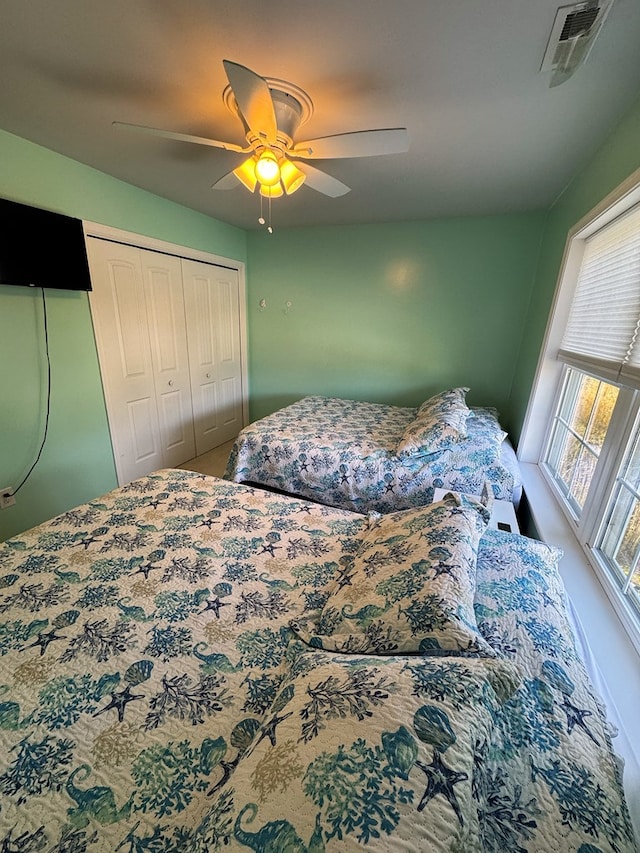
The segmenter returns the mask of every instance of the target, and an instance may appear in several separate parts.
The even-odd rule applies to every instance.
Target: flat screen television
[[[31,206],[0,198],[0,284],[83,291],[88,291],[92,289],[82,222],[78,219]]]

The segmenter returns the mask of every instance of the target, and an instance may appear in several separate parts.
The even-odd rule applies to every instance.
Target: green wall
[[[248,236],[251,405],[252,420],[308,393],[416,406],[434,392],[456,385],[470,386],[470,403],[497,405],[508,428],[511,419],[508,404],[515,360],[525,323],[545,219],[543,213],[358,226],[252,232]],[[267,308],[258,307],[264,298]]]
[[[510,407],[514,417],[514,438],[518,437],[525,415],[549,315],[552,305],[567,236],[570,229],[640,166],[640,100],[638,100],[619,125],[613,129],[606,141],[589,163],[573,180],[550,210],[546,227],[527,320],[527,334],[524,338],[516,368]]]
[[[51,406],[48,437],[39,462],[16,498],[16,505],[0,511],[0,541],[116,486],[116,480],[87,294],[45,290],[51,363]],[[133,187],[90,168],[11,135],[0,131],[0,196],[246,262],[246,234],[242,231]],[[44,392],[46,371],[41,291],[1,285],[0,296],[0,488],[17,486],[35,459],[44,430],[46,403]]]

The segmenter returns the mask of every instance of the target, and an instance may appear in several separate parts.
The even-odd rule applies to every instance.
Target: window
[[[624,398],[624,389],[571,367],[565,367],[545,452],[541,461],[543,469],[575,524],[577,533],[601,571],[605,571],[640,623],[640,418],[637,414],[623,453],[616,437],[620,433],[618,421],[627,421],[629,409]],[[638,393],[631,391],[631,409],[635,413],[640,402]]]
[[[570,235],[553,318],[550,325],[530,409],[546,405],[545,427],[538,426],[539,438],[535,452],[536,459],[573,526],[576,535],[638,645],[640,641],[640,203],[640,185],[637,190],[586,223]]]
[[[640,426],[637,422],[633,431],[634,436],[625,460],[617,476],[608,512],[596,543],[596,551],[605,562],[638,614],[640,613]]]
[[[570,507],[575,518],[580,517],[603,445],[618,394],[619,388],[573,369],[568,369],[565,374],[561,395],[553,423],[553,427],[545,461],[551,476]]]

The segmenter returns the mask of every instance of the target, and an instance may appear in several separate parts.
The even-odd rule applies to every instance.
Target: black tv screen
[[[92,289],[84,235],[81,220],[75,218],[0,198],[0,284],[87,291]]]

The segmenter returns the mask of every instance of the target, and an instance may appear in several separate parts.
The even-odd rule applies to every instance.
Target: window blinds
[[[575,293],[559,354],[561,359],[581,369],[598,373],[604,377],[640,388],[640,204],[586,240]]]

